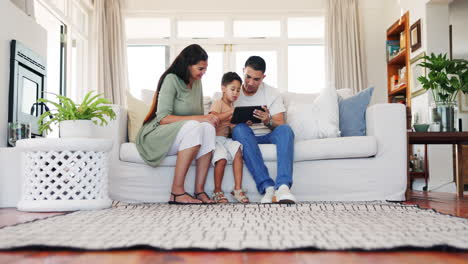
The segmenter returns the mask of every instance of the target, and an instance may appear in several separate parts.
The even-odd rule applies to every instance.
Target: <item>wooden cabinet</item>
[[[409,108],[411,103],[410,93],[409,73],[410,67],[410,53],[409,30],[409,14],[407,11],[403,16],[388,28],[386,35],[387,68],[387,80],[388,102],[391,103],[403,103]]]

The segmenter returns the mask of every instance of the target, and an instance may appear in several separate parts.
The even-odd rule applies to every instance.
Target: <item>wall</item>
[[[374,90],[371,102],[371,104],[380,103],[386,103],[387,101],[386,61],[385,46],[387,24],[381,17],[385,10],[385,1],[365,0],[359,0],[359,9],[361,36],[361,40],[365,65],[364,68],[366,70],[367,86],[372,85],[374,86]]]
[[[46,38],[46,31],[36,24],[34,20],[19,9],[9,1],[2,0],[0,3],[0,25],[2,25],[2,29],[0,31],[0,147],[6,146],[7,134],[8,106],[9,80],[10,41],[13,39],[17,39],[28,47],[42,56],[46,57],[46,51],[47,47]]]
[[[12,148],[5,148],[7,140],[8,102],[9,86],[9,71],[10,49],[10,39],[16,39],[46,58],[46,32],[39,26],[35,22],[32,18],[28,16],[9,1],[0,0],[0,23],[1,27],[0,34],[0,169],[0,207],[14,207],[19,198],[20,190],[19,153]]]

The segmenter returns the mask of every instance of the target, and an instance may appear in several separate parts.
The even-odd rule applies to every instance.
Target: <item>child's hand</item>
[[[249,126],[252,126],[253,124],[254,123],[250,120],[249,120],[245,123]]]

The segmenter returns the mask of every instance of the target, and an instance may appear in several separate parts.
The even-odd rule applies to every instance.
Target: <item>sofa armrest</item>
[[[122,143],[127,142],[127,112],[125,108],[119,105],[112,105],[112,108],[116,114],[116,120],[110,120],[106,126],[95,126],[96,138],[105,138],[112,139],[113,143],[112,149],[110,155],[111,162],[119,161],[119,157],[120,147]]]
[[[402,162],[406,169],[407,143],[406,118],[406,110],[404,104],[391,104],[387,103],[385,104],[376,104],[369,107],[366,112],[366,121],[367,135],[373,136],[377,139],[378,149],[376,157],[391,155],[392,159],[398,157],[398,162]],[[390,163],[395,161],[389,160]]]

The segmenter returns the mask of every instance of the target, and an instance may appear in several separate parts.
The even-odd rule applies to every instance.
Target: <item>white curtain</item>
[[[126,93],[128,89],[128,81],[127,52],[123,8],[124,0],[95,0],[95,8],[93,18],[92,46],[91,50],[94,68],[93,71],[95,84],[98,92],[103,93],[105,97],[115,104],[117,104],[125,106],[126,99]]]
[[[331,86],[338,88],[351,88],[355,94],[364,88],[364,81],[363,58],[361,50],[358,9],[358,0],[326,0],[326,29],[325,36],[327,72],[327,80]]]

